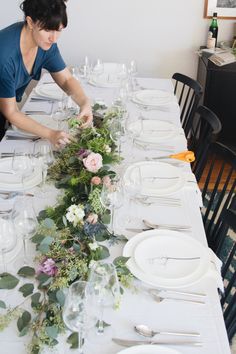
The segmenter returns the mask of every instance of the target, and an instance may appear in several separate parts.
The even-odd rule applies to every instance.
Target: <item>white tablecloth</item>
[[[108,315],[108,322],[112,323],[111,329],[113,337],[142,340],[133,330],[135,324],[146,324],[157,330],[184,331],[198,332],[202,335],[198,339],[203,343],[202,347],[181,346],[173,347],[183,354],[229,354],[230,350],[217,291],[217,279],[216,272],[213,267],[212,272],[208,272],[206,276],[194,284],[181,290],[193,291],[206,294],[206,304],[195,304],[167,300],[158,304],[145,290],[145,285],[140,281],[135,282],[139,291],[125,289],[121,304],[120,309]],[[139,205],[134,203],[130,204],[125,200],[121,208],[115,212],[115,231],[125,233],[128,238],[132,237],[132,233],[126,232],[123,221],[128,213],[135,219],[151,219],[158,223],[188,224],[193,227],[187,235],[196,239],[206,246],[206,239],[200,212],[201,199],[196,184],[192,183],[186,183],[185,187],[172,195],[181,199],[181,207],[172,207],[155,204],[150,206]],[[0,333],[1,354],[26,353],[25,346],[30,339],[26,337],[21,338],[17,337],[17,330],[14,323],[8,329]],[[109,106],[118,93],[117,89],[107,88],[102,88],[86,85],[85,90],[90,97],[95,100],[103,100]],[[85,343],[85,354],[116,354],[123,348],[110,341],[103,344]],[[174,103],[169,111],[149,111],[145,113],[154,119],[166,120],[174,123],[177,127],[181,127],[179,119],[179,106]],[[141,86],[151,88],[162,89],[173,92],[173,86],[171,80],[159,79],[138,79]],[[15,142],[3,140],[0,144],[0,152],[8,152],[17,147],[18,151],[31,150],[32,142],[19,141]],[[22,299],[18,292],[0,290],[0,299],[12,304],[18,304]],[[167,155],[163,152],[153,151],[147,151],[135,148],[136,161],[140,161],[147,157]],[[128,165],[130,143],[126,142],[121,148],[124,161],[117,169],[121,174]],[[34,206],[38,212],[46,205],[52,204],[57,192],[54,190],[50,196],[50,200],[34,198]],[[186,149],[186,140],[183,135],[171,140],[171,144],[174,148],[175,153]],[[45,102],[39,103],[31,102],[29,98],[22,110],[49,109],[49,103]],[[111,259],[122,254],[123,243],[110,247]],[[69,351],[64,339],[60,337],[60,343],[53,352],[63,354]],[[128,108],[129,114],[135,114],[137,107],[129,101]],[[189,165],[181,163],[183,170],[192,178]],[[7,266],[9,272],[14,271],[17,265],[13,262]],[[40,82],[51,80],[50,75],[44,75]],[[168,339],[158,335],[158,339]],[[46,349],[44,353],[52,352]]]

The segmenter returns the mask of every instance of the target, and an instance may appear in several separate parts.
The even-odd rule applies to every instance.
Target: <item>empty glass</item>
[[[25,183],[28,176],[32,173],[33,169],[33,163],[31,158],[29,154],[27,153],[16,153],[16,151],[14,151],[14,154],[12,160],[12,169],[15,173],[19,175],[21,186],[22,189],[24,194],[26,190],[26,183]]]
[[[12,212],[12,216],[14,224],[17,234],[22,237],[23,242],[24,258],[24,262],[25,264],[29,262],[28,252],[27,247],[27,242],[29,238],[33,236],[36,231],[38,224],[37,218],[34,209],[32,201],[32,197],[28,197],[24,196],[22,197],[18,197],[15,202]]]
[[[106,184],[103,184],[102,191],[101,190],[100,200],[102,204],[105,208],[110,210],[111,217],[110,226],[110,230],[113,234],[114,230],[114,209],[117,208],[121,207],[123,200],[123,193],[121,184],[119,180],[115,179],[111,179],[110,183]]]
[[[125,130],[128,135],[131,139],[131,146],[132,150],[131,151],[131,156],[133,160],[135,158],[134,153],[134,145],[135,141],[140,135],[143,129],[143,119],[141,115],[140,115],[138,111],[135,115],[134,111],[131,116],[130,114],[125,121]]]
[[[47,171],[49,166],[53,164],[54,160],[54,157],[52,149],[51,144],[46,141],[42,140],[35,142],[34,147],[34,155],[37,156],[41,164],[42,172],[42,183],[41,187],[42,197],[47,191],[48,193],[48,189],[46,187]]]
[[[5,214],[1,214],[0,217],[0,249],[1,257],[3,272],[6,272],[6,268],[5,255],[9,252],[13,250],[16,245],[17,242],[16,237],[16,233],[13,222],[11,213],[7,213]]]
[[[74,332],[78,332],[78,353],[83,354],[83,339],[88,329],[96,325],[97,319],[96,315],[93,310],[94,308],[91,304],[91,294],[94,288],[94,285],[88,282],[82,281],[77,281],[70,286],[66,297],[65,304],[63,310],[63,318],[64,322],[69,329]]]
[[[99,308],[100,312],[97,331],[97,334],[102,335],[104,334],[104,308],[111,308],[115,309],[119,305],[120,297],[120,288],[117,273],[114,264],[110,263],[105,263],[101,261],[97,261],[99,262],[94,263],[90,270],[88,280],[94,284],[94,294],[98,303]]]

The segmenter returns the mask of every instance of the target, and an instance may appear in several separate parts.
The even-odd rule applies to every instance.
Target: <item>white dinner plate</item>
[[[127,263],[128,268],[134,276],[152,286],[157,286],[167,288],[176,288],[186,286],[192,284],[197,281],[206,274],[210,266],[210,258],[208,248],[204,247],[202,244],[191,237],[180,232],[169,230],[150,230],[138,234],[130,239],[126,244],[123,251],[123,256],[130,257]],[[159,257],[166,256],[180,258],[198,258],[194,260],[175,260],[169,259],[165,264],[159,261]]]
[[[47,115],[31,115],[30,118],[31,118],[38,123],[39,123],[44,126],[51,129],[57,129],[57,122],[51,116]],[[36,135],[26,132],[20,129],[13,125],[12,124],[12,129],[16,132],[21,136],[24,137],[24,136],[29,137],[36,137]]]
[[[142,162],[137,162],[129,166],[124,173],[123,180],[126,187],[132,187],[136,188],[139,187],[140,195],[152,196],[156,196],[170,194],[177,191],[183,187],[185,183],[185,177],[181,169],[177,167],[167,163],[156,161],[140,161]]]
[[[128,348],[124,349],[118,352],[117,354],[182,354],[178,351],[177,351],[174,349],[158,345],[159,346],[151,345],[138,345]]]
[[[133,95],[132,100],[136,103],[147,106],[155,106],[166,105],[173,102],[176,102],[176,99],[173,93],[171,92],[166,91],[162,90],[156,90],[152,89],[154,90],[144,90],[136,91]]]
[[[3,191],[20,191],[24,189],[25,188],[30,189],[41,183],[42,177],[42,173],[41,166],[40,162],[36,159],[35,160],[35,164],[34,169],[29,175],[24,178],[24,186],[22,183],[22,173],[11,173],[12,171],[12,158],[10,157],[8,158],[4,158],[0,159],[0,190]],[[26,157],[22,156],[18,156],[15,158],[19,159],[23,159]],[[5,172],[10,172],[8,173],[3,173]]]
[[[49,98],[53,100],[61,100],[63,99],[64,91],[55,83],[51,83],[47,84],[44,84],[36,86],[34,90],[35,94],[41,97]]]
[[[144,142],[154,144],[158,142],[159,141],[167,140],[168,139],[172,139],[180,134],[181,130],[178,128],[173,124],[168,122],[155,120],[137,120],[139,121],[132,122],[130,125],[129,130],[136,131],[141,134],[134,139],[137,141]],[[140,129],[141,127],[141,131],[140,133]]]

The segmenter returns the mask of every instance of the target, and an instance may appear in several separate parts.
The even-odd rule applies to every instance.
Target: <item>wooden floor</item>
[[[212,190],[213,188],[215,183],[222,164],[222,160],[218,159],[220,160],[217,160],[215,167],[212,173],[212,177],[210,182],[209,184],[209,188],[207,189]],[[210,164],[210,162],[208,162],[201,178],[199,182],[199,186],[201,190],[202,189],[205,183],[206,179]],[[228,165],[226,165],[224,172],[221,179],[219,188],[220,190],[222,189],[224,185],[228,174],[230,170],[230,166]],[[235,171],[232,175],[231,181],[227,189],[228,190],[231,188],[232,184],[236,177],[236,173]]]

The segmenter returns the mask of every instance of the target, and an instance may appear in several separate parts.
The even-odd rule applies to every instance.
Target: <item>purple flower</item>
[[[83,160],[85,158],[89,155],[91,151],[87,149],[83,149],[81,148],[76,154],[79,160]]]
[[[58,268],[57,268],[54,260],[50,258],[48,258],[39,265],[39,272],[44,273],[50,276],[52,276],[56,275]]]

